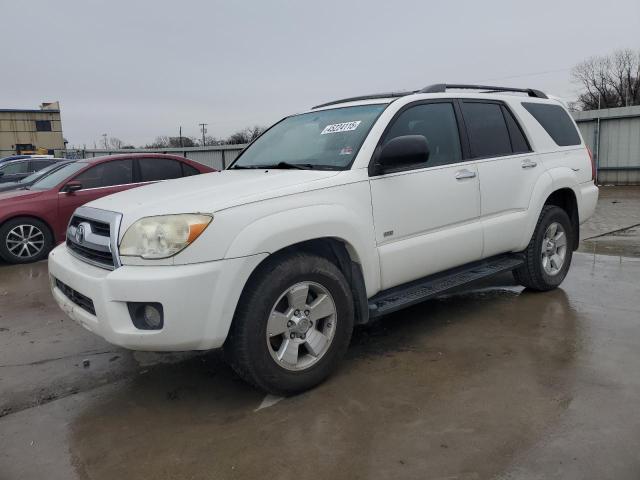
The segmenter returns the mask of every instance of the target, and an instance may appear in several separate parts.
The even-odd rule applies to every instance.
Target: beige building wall
[[[18,153],[19,151],[43,149],[50,153],[58,154],[65,149],[59,103],[42,103],[39,110],[0,109],[0,157]]]

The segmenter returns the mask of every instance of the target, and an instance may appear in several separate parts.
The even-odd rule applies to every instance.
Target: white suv
[[[67,242],[50,253],[49,265],[53,295],[63,310],[73,319],[110,342],[130,349],[164,351],[223,348],[240,376],[270,393],[287,394],[307,389],[323,380],[337,365],[347,350],[353,327],[477,279],[511,269],[521,284],[539,292],[557,287],[565,277],[579,240],[579,224],[593,214],[598,195],[591,157],[565,107],[540,91],[480,86],[438,84],[413,92],[372,95],[331,102],[279,121],[245,149],[228,170],[151,185],[96,200],[77,210],[68,227]]]

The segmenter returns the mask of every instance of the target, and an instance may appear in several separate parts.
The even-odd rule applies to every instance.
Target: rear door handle
[[[457,171],[455,177],[458,180],[467,179],[476,177],[476,172],[466,169],[465,169]]]
[[[537,162],[530,160],[523,160],[521,164],[521,165],[523,169],[534,168],[537,166]]]

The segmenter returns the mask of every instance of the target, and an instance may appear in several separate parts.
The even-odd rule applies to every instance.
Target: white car
[[[555,288],[564,280],[579,242],[579,225],[593,214],[598,196],[591,156],[564,105],[535,90],[466,85],[437,84],[418,91],[365,96],[332,102],[281,120],[248,146],[226,171],[145,186],[96,200],[77,210],[68,227],[67,242],[50,253],[49,267],[54,298],[69,316],[107,341],[130,349],[164,351],[225,348],[232,365],[243,378],[273,394],[289,394],[313,387],[329,375],[346,352],[354,326],[486,276],[512,269],[519,283],[538,292]]]

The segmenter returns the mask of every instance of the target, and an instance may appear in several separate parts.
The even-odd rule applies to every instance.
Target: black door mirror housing
[[[81,183],[76,181],[72,181],[68,183],[63,187],[63,191],[68,193],[72,193],[80,190],[83,188]]]
[[[427,162],[430,154],[428,143],[426,139],[423,135],[404,135],[392,139],[383,146],[375,164],[375,173],[379,174],[393,171],[397,171],[418,166]]]

